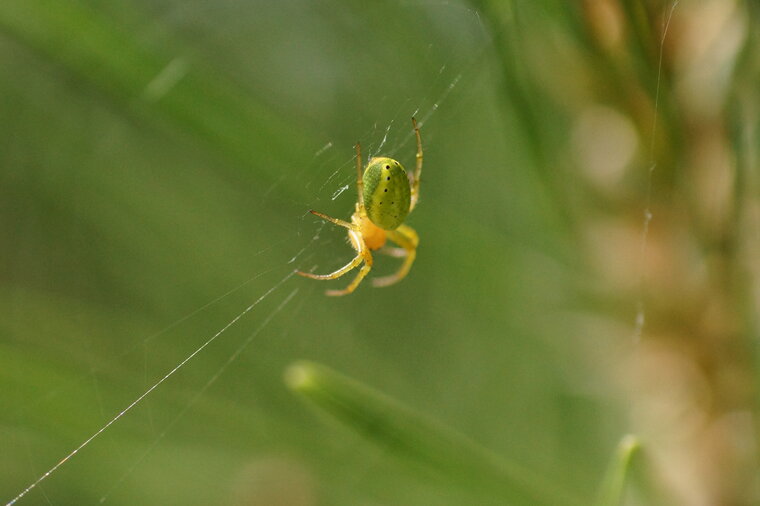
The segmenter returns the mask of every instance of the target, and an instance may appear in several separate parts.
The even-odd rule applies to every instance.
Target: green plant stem
[[[620,505],[624,496],[625,487],[632,460],[640,447],[638,439],[632,435],[626,435],[621,440],[609,465],[606,475],[602,482],[596,503],[596,506],[613,506]]]
[[[530,160],[530,166],[540,187],[545,196],[544,202],[559,233],[570,242],[577,240],[579,236],[576,219],[563,185],[563,178],[558,176],[557,163],[553,158],[554,148],[546,138],[541,118],[540,103],[542,99],[540,88],[534,85],[523,57],[524,52],[521,46],[521,27],[519,21],[519,10],[514,1],[471,0],[471,5],[483,13],[482,19],[486,22],[493,37],[498,75],[498,83],[502,92],[499,97],[501,103],[505,108],[504,117],[514,117],[524,137],[526,150]]]
[[[752,288],[753,280],[747,252],[753,239],[745,236],[752,228],[755,222],[751,217],[751,205],[757,198],[760,181],[757,176],[760,165],[756,146],[760,146],[760,102],[757,91],[757,83],[760,78],[760,56],[756,50],[760,42],[760,5],[756,2],[746,2],[747,39],[738,55],[732,78],[732,84],[726,110],[726,122],[732,149],[735,154],[735,168],[733,203],[724,248],[730,279],[735,306],[742,321],[742,346],[751,351],[753,374],[755,379],[754,400],[755,410],[760,409],[760,344],[760,320],[756,312],[757,301]]]
[[[413,463],[435,470],[451,482],[483,497],[502,500],[504,504],[524,504],[552,506],[582,504],[570,496],[555,489],[554,485],[533,475],[519,466],[505,461],[461,434],[432,420],[388,397],[324,366],[308,362],[298,362],[288,367],[285,377],[288,386],[326,412],[350,426],[369,439],[386,447]]]

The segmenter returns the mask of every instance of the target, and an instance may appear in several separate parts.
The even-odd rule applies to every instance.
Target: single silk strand
[[[154,390],[175,373],[228,329],[249,312],[294,274],[291,272],[235,317],[220,330],[184,359],[126,407],[77,447],[6,504],[6,506],[12,506],[52,474],[85,447],[138,404]]]

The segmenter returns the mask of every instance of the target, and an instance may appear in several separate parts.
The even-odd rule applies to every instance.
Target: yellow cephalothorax
[[[395,274],[373,279],[373,286],[387,286],[398,282],[407,275],[415,258],[419,240],[415,231],[403,223],[408,214],[414,209],[419,197],[420,176],[423,162],[423,154],[420,133],[416,120],[412,118],[413,127],[417,144],[416,167],[411,185],[405,169],[398,161],[385,157],[372,158],[363,172],[360,144],[356,144],[358,200],[350,222],[342,221],[311,209],[312,214],[348,229],[349,242],[357,253],[356,257],[344,266],[330,274],[318,275],[296,270],[299,275],[320,280],[337,279],[360,265],[364,264],[355,278],[344,290],[328,290],[326,294],[334,296],[352,293],[371,269],[373,262],[371,251],[379,250],[392,256],[405,258],[400,268]],[[401,248],[390,248],[384,245],[388,239]]]

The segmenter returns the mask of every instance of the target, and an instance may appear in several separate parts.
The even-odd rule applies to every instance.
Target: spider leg
[[[363,261],[363,257],[360,253],[348,263],[348,264],[329,274],[320,275],[302,271],[296,271],[297,274],[308,278],[319,280],[326,280],[337,279],[356,267]]]
[[[358,227],[354,224],[335,218],[333,218],[323,213],[314,210],[310,210],[309,212],[325,220],[333,223],[339,226],[344,227],[350,230],[357,231]]]
[[[411,193],[410,212],[414,209],[419,197],[419,191],[421,179],[421,173],[423,162],[423,152],[420,131],[415,118],[413,116],[412,122],[417,144],[416,163],[416,167],[414,175],[414,179],[412,184]]]
[[[350,284],[345,289],[339,290],[327,290],[326,294],[330,296],[340,296],[352,293],[371,269],[373,264],[373,259],[371,254],[359,232],[349,231],[349,238],[352,245],[357,251],[357,257],[351,262],[358,266],[363,260],[364,264]],[[346,272],[351,269],[347,269]]]
[[[362,164],[361,149],[360,144],[359,142],[355,145],[356,153],[357,183],[358,200],[357,201],[359,210],[364,213],[364,188],[363,183]]]
[[[357,251],[357,255],[348,263],[344,266],[329,274],[319,275],[296,270],[296,273],[302,276],[318,280],[327,280],[336,279],[344,275],[364,262],[364,264],[355,278],[344,290],[327,290],[326,294],[332,296],[346,295],[353,292],[372,267],[373,260],[370,251],[366,246],[359,232],[350,229],[348,233],[350,242],[353,248]]]
[[[399,258],[403,258],[407,256],[407,250],[403,248],[391,247],[386,245],[381,248],[378,252],[386,255],[392,257]]]
[[[372,258],[369,250],[366,250],[364,257],[363,255],[364,264],[352,282],[343,290],[327,290],[325,295],[332,296],[340,296],[352,293],[372,268]]]
[[[394,274],[373,279],[373,286],[378,287],[383,287],[391,285],[403,279],[408,273],[416,257],[416,251],[419,241],[418,234],[410,227],[403,224],[396,229],[387,233],[388,238],[399,245],[406,253],[404,261],[398,271]]]

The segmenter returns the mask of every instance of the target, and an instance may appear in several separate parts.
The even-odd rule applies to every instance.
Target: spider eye
[[[387,169],[390,169],[390,165],[386,165],[385,168],[385,169],[389,170]]]

